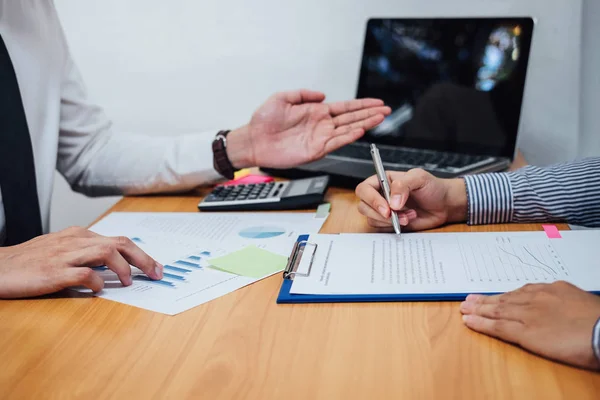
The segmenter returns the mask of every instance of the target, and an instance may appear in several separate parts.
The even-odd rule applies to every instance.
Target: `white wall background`
[[[581,69],[582,73],[581,78],[580,109],[581,137],[579,151],[579,156],[596,156],[600,155],[600,40],[600,0],[584,0],[583,7],[582,44]]]
[[[104,107],[120,132],[144,132],[148,134],[177,134],[185,132],[234,127],[246,122],[256,106],[272,93],[279,90],[306,87],[324,91],[332,101],[354,97],[365,23],[370,16],[532,15],[538,18],[531,58],[520,145],[529,161],[540,164],[573,158],[583,149],[589,152],[590,140],[600,149],[598,138],[580,139],[580,120],[587,130],[598,126],[598,114],[590,118],[579,110],[580,101],[594,100],[599,105],[598,90],[580,91],[582,1],[592,3],[598,17],[598,0],[368,0],[307,0],[292,2],[277,0],[172,0],[167,2],[156,0],[55,0],[73,55],[85,78],[92,98]],[[56,183],[51,224],[53,231],[73,224],[86,225],[117,199],[90,199],[71,193],[62,177]],[[593,71],[588,69],[582,72],[597,80]],[[590,27],[593,23],[589,12],[585,21]],[[596,66],[600,65],[596,51]]]

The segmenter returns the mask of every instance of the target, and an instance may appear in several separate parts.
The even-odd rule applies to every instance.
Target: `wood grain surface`
[[[470,331],[462,325],[457,302],[290,305],[277,305],[275,301],[282,278],[277,275],[176,316],[167,316],[102,299],[63,294],[39,299],[0,301],[0,397],[20,399],[58,399],[75,398],[98,399],[186,399],[535,399],[596,399],[600,397],[600,375],[548,361],[508,344]],[[333,210],[322,231],[329,233],[370,231],[356,209],[357,201],[352,191],[332,188],[327,194]],[[204,191],[184,196],[127,197],[113,207],[112,211],[194,211]],[[539,224],[470,227],[463,225],[448,226],[438,231],[495,231],[542,230]]]

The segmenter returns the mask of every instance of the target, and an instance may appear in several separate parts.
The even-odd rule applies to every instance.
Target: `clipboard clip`
[[[285,269],[283,273],[283,278],[288,279],[292,278],[296,276],[302,276],[306,277],[310,275],[314,259],[315,254],[318,246],[314,243],[309,242],[306,240],[298,240],[294,245],[292,252]],[[300,263],[300,261],[305,251],[307,246],[312,246],[313,250],[311,256],[307,272],[297,272],[297,269]]]

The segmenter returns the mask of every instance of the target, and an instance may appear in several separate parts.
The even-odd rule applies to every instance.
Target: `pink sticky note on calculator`
[[[253,184],[268,183],[274,181],[274,178],[269,176],[249,174],[240,178],[228,181],[222,184],[222,186],[228,186],[246,184]]]

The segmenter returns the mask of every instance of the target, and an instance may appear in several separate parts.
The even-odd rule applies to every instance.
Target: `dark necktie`
[[[0,36],[0,188],[5,215],[6,237],[5,245],[12,245],[21,243],[42,234],[42,227],[31,140],[16,76],[9,54],[1,35]]]

